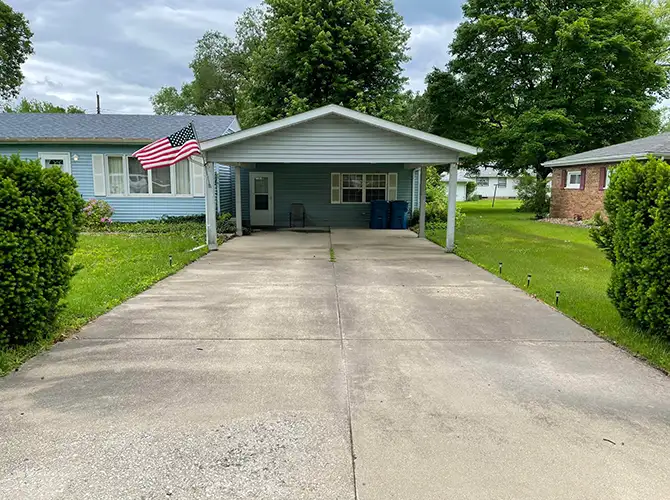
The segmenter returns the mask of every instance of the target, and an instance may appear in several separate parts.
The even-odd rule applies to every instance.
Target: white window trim
[[[604,190],[608,189],[612,172],[612,168],[608,167],[604,167],[606,168],[606,172],[605,183],[603,188]]]
[[[565,189],[580,189],[581,187],[581,179],[582,171],[580,170],[570,170],[572,171],[567,171],[566,176],[566,184]],[[571,175],[575,175],[575,174],[580,176],[580,182],[576,183],[577,184],[572,183],[571,185],[570,180]]]
[[[71,163],[71,157],[69,152],[38,152],[38,158],[41,163],[43,168],[47,168],[46,167],[45,161],[49,159],[59,160],[63,160],[64,169],[65,173],[72,174]]]
[[[389,184],[388,173],[380,172],[369,172],[365,173],[357,172],[342,172],[340,175],[340,204],[349,205],[360,205],[370,203],[366,198],[367,191],[366,187],[367,175],[383,175],[385,178],[385,200],[388,200],[388,194]],[[355,190],[355,188],[343,188],[343,175],[360,175],[363,177],[362,184],[362,202],[344,202],[343,193],[345,189],[351,190]],[[369,188],[372,189],[382,189],[380,188]]]
[[[148,193],[130,193],[129,188],[130,181],[129,176],[128,159],[130,155],[116,154],[111,153],[104,155],[105,182],[108,187],[109,181],[108,161],[109,157],[121,157],[123,162],[124,182],[124,192],[121,194],[107,194],[106,197],[113,198],[123,198],[127,197],[138,198],[194,198],[193,191],[194,180],[193,175],[193,165],[190,159],[187,159],[189,163],[190,189],[190,194],[176,194],[175,175],[174,165],[162,168],[170,168],[170,181],[171,193],[153,193],[152,173],[153,169],[147,170],[148,178]]]

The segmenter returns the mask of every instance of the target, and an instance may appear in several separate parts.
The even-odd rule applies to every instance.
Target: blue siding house
[[[32,114],[1,113],[0,118],[0,155],[18,154],[24,159],[39,159],[44,166],[60,168],[74,176],[78,184],[80,192],[85,199],[97,198],[106,200],[115,210],[113,220],[122,222],[159,218],[165,216],[205,214],[205,196],[204,171],[201,158],[195,157],[168,168],[145,171],[131,155],[134,151],[155,140],[169,135],[193,122],[200,140],[205,141],[238,131],[240,127],[235,116],[165,116],[141,115]],[[217,209],[230,212],[233,208],[230,167],[217,165],[218,186]]]

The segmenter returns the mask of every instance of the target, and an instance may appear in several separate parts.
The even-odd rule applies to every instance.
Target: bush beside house
[[[613,264],[612,276],[608,289],[608,294],[622,317],[630,321],[643,330],[670,338],[670,290],[668,278],[670,274],[670,166],[661,160],[650,157],[645,163],[632,160],[620,164],[613,174],[605,195],[604,206],[609,220],[598,216],[591,234],[596,244],[604,250],[607,257]]]
[[[37,339],[50,329],[55,321],[59,302],[66,294],[73,271],[70,258],[74,251],[83,216],[84,201],[77,190],[77,185],[73,177],[56,168],[43,168],[39,161],[24,161],[16,155],[10,157],[0,157],[0,347],[10,345],[22,345]]]

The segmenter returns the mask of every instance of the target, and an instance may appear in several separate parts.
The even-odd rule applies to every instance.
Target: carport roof
[[[480,151],[473,146],[401,125],[336,105],[328,105],[323,107],[271,122],[235,133],[202,142],[201,147],[205,151],[229,145],[266,134],[274,132],[306,122],[330,115],[340,116],[354,121],[375,127],[440,147],[468,155],[476,154]]]

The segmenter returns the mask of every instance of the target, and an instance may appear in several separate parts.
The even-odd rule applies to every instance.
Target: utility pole
[[[101,114],[100,101],[100,97],[97,91],[96,93],[96,100],[97,104],[96,108],[97,114]]]

